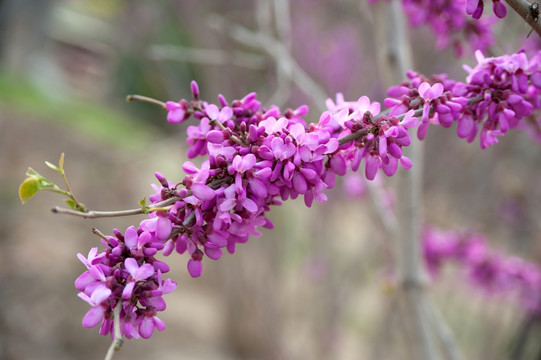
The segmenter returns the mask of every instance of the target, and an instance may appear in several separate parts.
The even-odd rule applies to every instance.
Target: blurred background
[[[164,111],[149,104],[125,103],[126,94],[140,94],[166,101],[189,97],[189,81],[198,81],[202,98],[214,101],[220,92],[230,101],[256,90],[263,104],[295,108],[307,102],[311,108],[308,120],[318,121],[322,100],[340,91],[351,101],[363,95],[382,102],[385,90],[378,77],[370,6],[364,1],[342,0],[254,1],[0,0],[0,359],[102,359],[111,341],[80,325],[89,306],[77,297],[73,282],[85,268],[75,257],[100,243],[90,230],[93,226],[106,233],[138,223],[143,217],[87,220],[51,214],[50,207],[62,204],[60,197],[41,192],[23,208],[16,192],[29,166],[60,184],[61,180],[44,165],[45,160],[56,163],[62,151],[66,154],[65,167],[76,196],[92,210],[134,209],[140,199],[150,194],[154,171],[161,171],[169,180],[180,179],[185,150],[184,127],[167,124]],[[148,340],[128,341],[114,359],[148,358],[174,359],[402,359],[408,350],[408,337],[390,295],[394,292],[392,247],[363,183],[348,177],[347,187],[357,189],[357,197],[345,192],[341,184],[327,193],[330,201],[306,209],[302,200],[290,201],[269,214],[276,226],[216,262],[206,259],[202,278],[191,279],[186,270],[187,257],[174,254],[167,260],[178,289],[165,297],[168,307],[162,317],[168,328]],[[425,142],[424,205],[426,222],[445,228],[472,228],[487,235],[496,249],[539,263],[541,259],[541,168],[539,162],[541,147],[521,131],[510,132],[495,146],[481,152],[478,142],[468,144],[455,136],[454,130],[432,127]],[[474,291],[459,267],[448,266],[429,290],[468,359],[509,359],[518,339],[524,339],[524,311],[509,297],[492,298]],[[436,51],[430,30],[421,27],[411,31],[416,70],[426,74],[446,72],[460,81],[466,76],[461,64],[476,64],[469,52],[457,60],[451,50]],[[512,11],[497,28],[495,53],[539,47],[536,33],[524,44],[529,29]],[[539,357],[540,325],[531,326],[523,350],[524,360]],[[278,39],[271,44],[235,40],[235,26]],[[278,67],[283,48],[295,62],[293,69]],[[376,186],[392,204],[392,184]],[[302,75],[305,87],[290,79]]]

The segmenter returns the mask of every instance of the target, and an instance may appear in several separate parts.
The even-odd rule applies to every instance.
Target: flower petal
[[[203,201],[207,201],[212,200],[216,196],[215,192],[211,188],[204,184],[203,184],[196,183],[192,185],[191,190],[194,196],[198,198],[199,200]]]

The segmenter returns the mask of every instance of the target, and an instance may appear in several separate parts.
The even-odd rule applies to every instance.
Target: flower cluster
[[[164,240],[168,238],[171,232],[171,223],[166,219],[159,216],[142,221],[138,229],[133,226],[127,228],[124,234],[115,229],[114,236],[108,236],[101,241],[107,250],[98,254],[98,248],[92,248],[86,258],[78,253],[78,257],[87,269],[75,282],[75,287],[80,290],[79,297],[92,306],[83,319],[83,327],[90,328],[101,324],[100,335],[113,334],[113,309],[119,307],[120,328],[122,334],[128,338],[150,338],[155,328],[161,331],[166,327],[163,321],[156,316],[157,312],[165,310],[166,306],[162,296],[176,289],[176,283],[169,279],[163,280],[161,275],[169,271],[169,265],[154,258],[155,254],[164,247]]]
[[[212,259],[220,259],[224,247],[232,254],[237,243],[245,243],[251,235],[258,236],[257,226],[270,228],[274,225],[264,216],[270,206],[302,195],[308,207],[315,201],[326,201],[326,196],[321,190],[334,187],[335,175],[344,176],[348,169],[357,170],[365,158],[365,171],[367,179],[373,179],[380,168],[389,176],[395,174],[399,162],[406,168],[411,167],[411,161],[402,154],[402,147],[410,144],[411,140],[407,130],[417,124],[412,111],[404,115],[401,120],[396,116],[382,116],[376,119],[380,109],[379,103],[372,103],[366,96],[355,102],[345,102],[340,96],[336,103],[328,101],[329,110],[322,114],[318,123],[307,126],[302,117],[309,111],[306,106],[282,112],[275,106],[265,109],[253,93],[230,103],[220,94],[219,106],[198,100],[197,84],[193,83],[194,101],[166,102],[169,122],[185,121],[191,115],[200,123],[187,128],[188,158],[206,155],[206,159],[199,168],[189,160],[182,166],[186,175],[183,181],[175,185],[156,173],[161,186],[155,186],[156,194],[149,198],[154,204],[174,197],[178,198],[166,214],[173,225],[173,235],[165,244],[164,255],[170,255],[174,249],[180,253],[189,252],[188,271],[194,277],[199,277],[202,271],[201,261],[205,255]]]
[[[482,235],[467,231],[458,232],[446,231],[432,227],[426,227],[423,234],[423,249],[425,262],[429,271],[433,276],[437,276],[444,263],[453,262],[463,266],[467,272],[473,286],[488,294],[496,295],[510,293],[517,294],[521,304],[530,316],[541,316],[541,268],[535,264],[528,262],[516,257],[507,257],[496,251],[488,249],[487,241]]]
[[[175,124],[194,118],[197,124],[187,127],[188,158],[206,156],[200,167],[189,160],[182,165],[185,176],[181,182],[173,183],[157,172],[158,185],[153,185],[156,194],[151,195],[150,219],[142,221],[138,229],[130,226],[123,235],[115,229],[115,236],[102,239],[107,251],[97,255],[97,248],[92,249],[88,257],[78,256],[89,269],[75,281],[81,297],[93,307],[82,320],[85,327],[92,327],[102,322],[101,335],[112,331],[112,316],[115,306],[121,306],[120,317],[123,335],[148,338],[155,328],[162,330],[164,326],[155,313],[166,308],[161,296],[177,287],[171,280],[162,281],[161,275],[170,269],[166,264],[153,258],[159,250],[167,257],[174,251],[191,255],[186,268],[193,278],[202,275],[202,258],[220,259],[224,248],[233,254],[237,243],[245,243],[250,236],[259,236],[258,227],[272,228],[274,224],[265,216],[271,206],[303,195],[306,206],[327,200],[323,190],[334,186],[336,175],[345,175],[348,169],[358,170],[364,158],[366,177],[372,181],[380,168],[388,177],[395,173],[400,162],[405,169],[411,167],[411,161],[402,154],[402,148],[412,142],[407,130],[416,126],[418,122],[411,111],[396,115],[379,115],[381,105],[362,96],[357,102],[346,102],[339,94],[336,103],[328,99],[329,110],[322,114],[318,123],[307,125],[303,118],[309,110],[307,106],[282,111],[274,105],[265,110],[252,92],[239,100],[228,102],[222,95],[218,95],[218,105],[199,100],[199,90],[196,82],[191,83],[193,99],[165,103],[168,122]]]
[[[469,74],[464,82],[451,81],[443,74],[428,78],[414,72],[408,72],[409,81],[389,89],[388,93],[390,97],[385,100],[384,104],[392,109],[391,114],[403,113],[408,110],[422,111],[422,117],[418,132],[418,138],[423,139],[431,122],[448,128],[457,121],[457,135],[471,143],[480,132],[480,144],[483,149],[498,142],[497,137],[502,135],[512,128],[519,127],[526,128],[531,122],[519,121],[531,114],[533,110],[540,107],[539,94],[541,87],[540,53],[529,60],[523,52],[497,57],[485,58],[479,50],[476,54],[478,63],[474,68],[464,67]]]
[[[372,181],[380,168],[387,177],[395,174],[399,163],[408,170],[412,165],[410,159],[403,154],[402,147],[411,145],[411,139],[407,130],[418,125],[418,120],[414,116],[414,110],[399,114],[379,115],[381,106],[376,102],[371,103],[367,97],[363,96],[356,102],[348,102],[344,100],[342,95],[338,93],[336,103],[331,100],[327,100],[328,113],[324,113],[320,125],[328,126],[340,129],[340,136],[343,140],[351,137],[352,141],[344,142],[330,161],[336,170],[339,166],[343,171],[335,171],[339,175],[344,175],[346,168],[345,164],[348,163],[353,172],[358,170],[363,159],[365,160],[365,177]]]
[[[216,105],[199,99],[199,89],[194,81],[191,85],[193,99],[164,103],[168,122],[177,124],[192,118],[197,122],[187,128],[188,158],[206,157],[199,166],[190,161],[183,163],[184,179],[178,183],[170,182],[161,173],[154,173],[159,183],[154,185],[155,193],[151,197],[150,218],[141,222],[138,229],[130,226],[123,235],[115,229],[115,237],[104,237],[105,252],[99,254],[93,248],[87,258],[78,256],[89,269],[75,281],[81,297],[92,306],[82,322],[85,327],[92,327],[102,322],[101,334],[111,333],[113,309],[119,305],[123,334],[129,337],[150,337],[154,329],[162,330],[164,325],[155,314],[166,308],[162,296],[177,287],[171,280],[162,281],[161,275],[170,269],[166,264],[153,258],[159,250],[167,257],[174,251],[189,254],[187,268],[192,277],[201,276],[203,257],[218,260],[225,249],[232,254],[237,244],[259,235],[259,227],[273,228],[273,223],[265,216],[271,206],[302,196],[306,205],[327,200],[323,190],[334,186],[336,175],[343,176],[350,170],[355,172],[363,166],[365,178],[372,181],[380,171],[387,176],[395,175],[399,164],[408,170],[413,164],[403,151],[411,142],[409,130],[418,126],[417,136],[423,140],[431,123],[449,127],[456,122],[458,135],[472,142],[481,128],[481,148],[497,142],[495,137],[520,124],[520,120],[539,107],[538,91],[541,87],[540,54],[528,61],[524,53],[485,59],[480,52],[476,55],[479,63],[475,68],[465,68],[469,73],[465,83],[448,80],[444,74],[428,78],[409,71],[410,81],[391,88],[384,103],[388,109],[382,112],[380,104],[364,96],[355,101],[345,101],[341,94],[326,103],[328,110],[322,113],[317,123],[307,125],[303,118],[308,112],[307,106],[281,111],[276,105],[264,109],[254,92],[230,103],[220,94]]]
[[[521,51],[516,54],[485,58],[479,50],[476,54],[478,64],[473,69],[465,66],[469,74],[465,84],[458,82],[453,90],[455,95],[473,99],[459,121],[457,130],[458,136],[465,138],[472,142],[480,128],[481,147],[485,148],[497,142],[496,136],[500,136],[506,133],[509,129],[519,126],[521,119],[530,115],[533,110],[540,108],[539,97],[539,92],[541,88],[541,58],[539,53],[529,61],[525,53]]]

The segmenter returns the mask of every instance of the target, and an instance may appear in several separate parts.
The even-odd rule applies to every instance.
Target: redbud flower
[[[173,124],[180,123],[187,119],[186,114],[186,110],[187,110],[185,102],[181,102],[175,103],[177,102],[168,101],[165,105],[166,108],[169,112],[167,116],[167,121]]]

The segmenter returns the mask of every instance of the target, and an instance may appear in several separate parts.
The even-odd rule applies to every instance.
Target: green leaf
[[[68,206],[74,210],[78,210],[77,205],[75,201],[71,199],[68,199],[64,201]]]
[[[35,177],[31,176],[27,178],[21,183],[21,184],[19,188],[19,194],[22,204],[24,204],[31,198],[40,190],[41,190],[40,183],[40,181]]]
[[[139,205],[141,206],[141,209],[144,214],[148,214],[149,212],[149,207],[146,202],[146,197],[143,198],[143,199],[139,201]]]
[[[55,165],[47,161],[45,161],[45,164],[50,168],[56,171],[61,171],[61,169]]]

